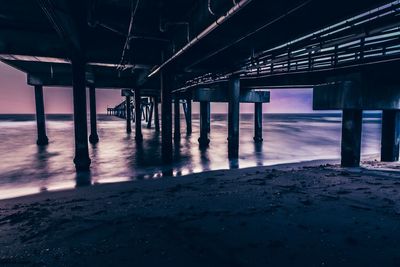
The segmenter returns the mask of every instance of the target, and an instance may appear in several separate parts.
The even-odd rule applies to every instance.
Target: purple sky
[[[35,113],[35,109],[34,94],[32,86],[28,86],[26,82],[26,74],[10,67],[0,62],[0,90],[1,94],[0,101],[0,113],[4,114],[31,113]],[[271,103],[264,105],[264,112],[279,113],[283,113],[312,112],[312,94],[311,90],[299,89],[291,90],[271,90]],[[45,108],[46,113],[72,113],[72,90],[67,87],[48,87],[44,88]],[[97,92],[97,113],[105,113],[107,106],[113,106],[121,101],[120,90],[100,89]],[[211,108],[213,113],[222,113],[227,111],[227,104],[212,104]],[[253,105],[247,104],[241,104],[241,112],[253,112]],[[194,112],[198,111],[198,106],[195,102],[194,107]]]

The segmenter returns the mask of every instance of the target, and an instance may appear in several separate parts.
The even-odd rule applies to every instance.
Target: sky
[[[35,113],[35,109],[34,90],[32,86],[27,85],[27,79],[26,74],[7,65],[0,62],[0,114],[28,114]],[[271,103],[262,105],[264,113],[308,113],[312,112],[312,91],[308,89],[276,89],[271,91]],[[68,87],[44,87],[45,112],[48,114],[59,114],[72,113],[72,90]],[[97,113],[106,113],[107,106],[111,107],[121,102],[120,90],[104,89],[98,89],[96,93],[97,101]],[[213,103],[211,107],[212,113],[223,113],[227,112],[227,104],[220,104]],[[254,109],[253,105],[249,104],[241,104],[241,113],[251,113]],[[193,109],[194,114],[198,112],[198,106],[195,102]]]

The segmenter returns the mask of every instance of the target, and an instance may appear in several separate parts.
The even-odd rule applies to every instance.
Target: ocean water
[[[263,144],[253,143],[253,114],[242,114],[240,126],[240,158],[236,161],[228,161],[227,138],[227,116],[223,114],[212,114],[211,121],[210,145],[208,149],[200,149],[197,140],[199,136],[199,116],[193,114],[193,135],[186,136],[186,123],[182,118],[181,127],[182,138],[179,143],[174,144],[174,164],[167,166],[163,165],[160,160],[161,146],[161,136],[152,129],[147,129],[143,121],[143,144],[136,145],[133,133],[128,135],[125,130],[125,121],[116,117],[103,115],[98,115],[98,130],[100,141],[97,145],[89,145],[89,151],[92,162],[90,174],[76,176],[73,161],[74,154],[73,123],[71,115],[47,115],[47,133],[50,143],[45,147],[37,147],[36,142],[36,123],[33,115],[0,115],[0,199],[32,194],[45,191],[72,188],[83,185],[143,179],[157,179],[171,174],[177,176],[219,169],[238,168],[325,159],[336,159],[340,158],[341,114],[263,114]],[[362,149],[363,157],[378,154],[380,149],[380,126],[381,115],[378,113],[364,114]]]

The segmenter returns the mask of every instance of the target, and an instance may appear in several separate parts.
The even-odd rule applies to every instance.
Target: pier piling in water
[[[342,130],[341,153],[341,167],[358,167],[360,164],[361,142],[362,122],[362,110],[358,110],[344,109],[342,116]]]
[[[262,118],[263,114],[262,107],[262,102],[256,102],[254,105],[255,108],[254,113],[254,136],[253,138],[255,142],[261,142],[263,141],[262,132]]]
[[[229,82],[228,95],[229,99],[228,112],[228,154],[229,158],[239,158],[239,127],[240,105],[240,80],[238,76],[234,76],[230,78]]]
[[[90,143],[94,144],[99,142],[99,139],[97,131],[97,123],[96,104],[96,89],[94,85],[89,85],[89,89],[90,107],[90,122],[91,130],[89,138]]]
[[[152,125],[153,116],[154,110],[154,99],[152,96],[150,99],[150,105],[149,116],[147,125],[147,129],[151,129]]]
[[[131,101],[131,97],[127,95],[125,101],[126,111],[126,131],[129,135],[131,133],[132,129],[131,125],[132,117],[131,119],[132,114]]]
[[[163,70],[160,74],[162,104],[161,102],[162,110],[161,114],[162,118],[162,158],[164,163],[172,163],[172,153],[173,155],[172,146],[172,96],[171,92],[172,88],[172,80],[171,73]]]
[[[138,142],[142,142],[143,140],[143,138],[141,126],[141,118],[142,114],[141,103],[141,94],[140,89],[135,89],[135,118],[136,116],[135,125],[135,140]]]
[[[75,152],[74,163],[77,171],[85,171],[89,170],[91,162],[88,151],[87,119],[86,96],[85,64],[85,62],[81,59],[72,59],[73,85],[73,95],[74,117],[75,145]]]
[[[382,125],[381,148],[381,161],[386,162],[393,162],[399,160],[399,154],[400,132],[400,110],[382,110]]]
[[[48,138],[46,134],[45,118],[44,107],[43,90],[43,86],[41,85],[37,85],[34,87],[35,93],[36,117],[37,127],[37,145],[47,145],[48,143]]]
[[[208,119],[210,115],[210,102],[205,101],[201,101],[200,104],[200,136],[198,140],[200,147],[205,147],[209,145],[210,141],[208,128],[209,128],[208,123]]]
[[[159,103],[158,96],[155,96],[154,99],[154,120],[155,130],[156,132],[160,132],[160,128],[159,113]]]
[[[180,127],[180,100],[178,95],[176,95],[174,99],[174,140],[177,141],[181,138]]]
[[[192,100],[189,98],[187,98],[186,101],[186,110],[185,114],[186,124],[186,133],[189,137],[192,133]]]

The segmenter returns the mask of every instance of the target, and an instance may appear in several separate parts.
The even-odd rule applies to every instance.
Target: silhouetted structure
[[[400,51],[398,9],[400,5],[399,1],[377,0],[347,1],[343,0],[313,1],[300,0],[277,2],[258,0],[219,1],[137,0],[87,0],[83,1],[51,0],[26,1],[16,0],[3,3],[0,12],[0,60],[28,74],[28,84],[35,86],[39,146],[47,143],[44,118],[42,86],[72,86],[74,99],[75,147],[75,162],[77,170],[88,170],[90,163],[88,153],[86,117],[86,87],[90,87],[91,143],[98,142],[96,123],[95,88],[131,89],[135,92],[134,106],[140,106],[141,96],[150,96],[154,101],[155,130],[159,131],[158,103],[160,97],[162,122],[162,157],[166,163],[172,162],[172,105],[175,100],[175,141],[179,143],[179,102],[185,100],[187,134],[191,134],[191,101],[197,97],[201,107],[201,132],[199,141],[201,145],[208,145],[210,102],[229,102],[229,156],[237,159],[239,151],[239,105],[241,101],[255,103],[255,128],[254,141],[262,141],[262,104],[269,101],[266,89],[302,87],[314,89],[314,109],[343,109],[342,166],[359,166],[362,110],[371,109],[383,110],[382,160],[389,161],[397,160],[399,147],[398,114],[400,107],[398,91],[399,75],[393,75],[393,70],[399,67]],[[130,96],[126,96],[127,100],[114,108],[108,108],[108,114],[126,117],[128,133],[131,119]],[[135,123],[135,137],[138,142],[142,141],[141,123]],[[135,109],[136,122],[141,116],[141,109]]]

